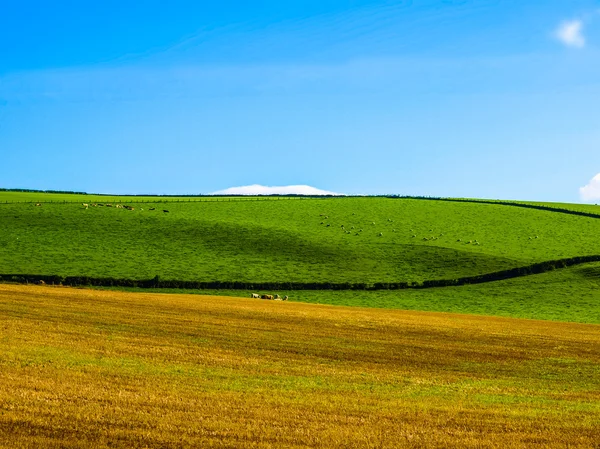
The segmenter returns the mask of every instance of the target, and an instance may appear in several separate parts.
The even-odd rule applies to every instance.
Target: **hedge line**
[[[497,200],[499,201],[472,199],[451,198],[435,197],[401,196],[390,196],[390,198],[403,199],[411,199],[428,200],[452,202],[471,203],[484,204],[499,205],[519,207],[561,213],[586,217],[600,219],[600,214],[589,212],[579,211],[556,207],[532,204]]]
[[[162,280],[159,276],[145,280],[105,278],[82,276],[35,275],[21,274],[0,274],[0,281],[19,283],[38,283],[42,281],[47,284],[57,285],[80,286],[125,287],[152,288],[195,289],[264,290],[359,290],[363,291],[386,290],[417,289],[477,284],[502,280],[543,273],[554,270],[591,262],[600,262],[600,255],[590,255],[542,262],[526,266],[484,274],[453,279],[427,280],[420,282],[411,282],[349,283],[311,282],[253,282]]]

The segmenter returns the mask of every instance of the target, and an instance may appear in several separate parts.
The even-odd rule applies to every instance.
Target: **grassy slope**
[[[472,285],[417,290],[375,291],[294,291],[262,292],[258,293],[276,293],[289,296],[291,301],[346,306],[371,307],[377,308],[462,313],[520,318],[600,324],[600,262],[536,275],[501,281]],[[213,290],[125,289],[134,292],[184,293],[205,295],[250,296],[251,291],[229,290]]]
[[[135,211],[103,207],[85,210],[80,205],[48,204],[38,207],[27,204],[0,205],[3,232],[0,236],[0,272],[99,276],[133,278],[149,278],[157,274],[164,278],[196,280],[373,282],[380,281],[409,281],[479,274],[550,259],[600,253],[600,242],[596,237],[600,229],[600,220],[541,211],[483,204],[374,198],[339,198],[335,199],[246,201],[240,202],[155,204],[158,209],[168,207],[170,214],[147,210],[153,204],[137,205]],[[479,246],[464,243],[470,240],[479,240]],[[352,233],[346,234],[341,227],[342,223]],[[328,220],[319,216],[327,213]]]
[[[57,288],[0,285],[0,447],[33,447],[253,447],[402,447],[459,448],[592,447],[597,443],[597,424],[600,417],[600,330],[599,326],[368,309],[332,307],[242,299],[171,295],[130,294]]]

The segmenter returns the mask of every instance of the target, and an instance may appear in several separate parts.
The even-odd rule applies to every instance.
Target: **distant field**
[[[232,298],[104,292],[63,288],[0,285],[0,446],[14,448],[37,447],[99,448],[220,447],[264,448],[285,447],[469,448],[596,447],[600,414],[600,326],[458,315],[350,308]]]
[[[328,198],[214,202],[132,203],[134,211],[105,207],[84,208],[79,204],[43,203],[40,208],[30,204],[0,204],[3,231],[0,235],[0,273],[49,274],[142,279],[153,278],[212,281],[369,282],[406,282],[460,277],[491,272],[548,260],[576,256],[600,254],[600,220],[550,212],[497,205],[389,198]],[[4,199],[13,194],[3,193]]]
[[[377,308],[447,312],[559,321],[600,324],[600,262],[519,278],[481,284],[427,289],[363,291],[293,291],[287,290],[262,292],[258,293],[276,293],[289,296],[291,301],[344,306],[373,307]],[[125,289],[130,292],[141,291],[167,293],[182,293],[206,295],[248,296],[255,291],[219,290]]]

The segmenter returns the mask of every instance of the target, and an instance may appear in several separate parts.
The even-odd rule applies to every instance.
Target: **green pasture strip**
[[[81,194],[55,194],[23,192],[4,192],[0,191],[0,205],[25,203],[38,204],[76,204],[85,203],[89,204],[94,203],[107,204],[145,204],[149,203],[158,204],[162,203],[199,202],[225,202],[248,201],[269,201],[292,200],[308,200],[321,199],[316,197],[284,196],[214,196],[210,195],[200,196],[141,196],[133,195],[129,196],[117,195]]]
[[[310,283],[290,282],[283,281],[271,282],[205,281],[161,280],[158,275],[152,279],[141,280],[135,279],[95,278],[94,277],[22,274],[0,274],[0,281],[29,284],[30,283],[39,283],[74,286],[105,286],[150,288],[231,289],[243,290],[252,289],[262,289],[323,290],[392,290],[436,288],[486,283],[543,273],[578,265],[600,262],[600,255],[592,255],[539,263],[513,269],[454,279],[427,280],[420,282],[352,283],[342,283],[314,282]]]
[[[583,265],[526,277],[474,285],[426,289],[362,291],[264,290],[229,290],[225,289],[213,290],[106,288],[101,289],[147,292],[246,297],[250,300],[251,293],[288,295],[290,301],[329,305],[459,313],[493,316],[596,324],[600,324],[600,262]]]
[[[600,207],[596,205],[584,205],[564,203],[550,203],[517,201],[495,200],[482,199],[431,197],[423,197],[422,200],[437,201],[459,202],[483,204],[497,205],[519,207],[531,209],[535,209],[544,211],[561,213],[580,216],[597,219],[600,218]],[[414,197],[409,198],[420,199]]]

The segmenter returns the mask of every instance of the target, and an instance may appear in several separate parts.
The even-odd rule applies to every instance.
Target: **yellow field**
[[[600,447],[600,326],[446,314],[335,307],[236,298],[128,293],[28,286],[0,285],[0,446],[14,448],[138,447],[143,448],[197,447],[450,448]]]

